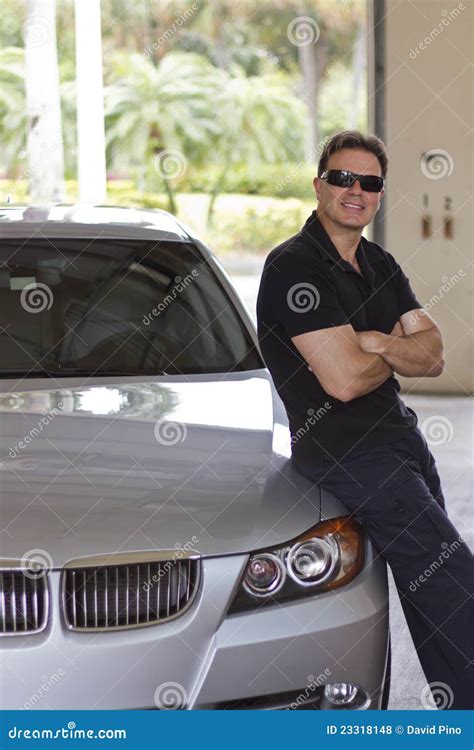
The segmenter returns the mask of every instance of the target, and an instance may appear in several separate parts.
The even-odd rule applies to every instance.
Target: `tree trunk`
[[[307,162],[313,163],[319,139],[318,112],[317,92],[318,94],[318,75],[316,55],[314,44],[298,47],[298,55],[302,78],[301,94],[307,108],[307,126],[305,144],[305,157]]]
[[[75,5],[76,27],[76,59],[77,105],[78,163],[79,195],[81,201],[91,203],[104,201],[106,197],[106,173],[105,150],[103,82],[100,0],[76,0]]]
[[[362,21],[358,28],[356,41],[354,47],[352,62],[353,94],[352,101],[352,105],[349,110],[347,120],[347,129],[353,129],[357,128],[360,115],[360,109],[361,99],[360,94],[363,81],[363,76],[366,65],[367,48],[366,47],[366,35],[367,31],[364,23]]]
[[[48,203],[61,201],[64,197],[64,160],[60,102],[59,76],[56,37],[56,9],[55,0],[27,0],[26,9],[27,13],[23,31],[25,46],[25,79],[28,121],[27,147],[28,153],[30,202],[34,203],[43,202]]]
[[[305,143],[305,157],[307,162],[313,163],[318,161],[320,153],[320,138],[318,116],[318,103],[319,87],[327,67],[327,37],[326,30],[315,22],[314,26],[302,20],[302,24],[307,27],[307,44],[298,44],[298,57],[302,78],[300,93],[307,107],[308,114],[307,123],[307,131]],[[312,18],[311,11],[307,9],[304,2],[297,7],[301,18]]]

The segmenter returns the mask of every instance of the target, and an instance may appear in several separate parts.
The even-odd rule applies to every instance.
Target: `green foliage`
[[[211,197],[204,210],[211,212],[218,195],[224,192],[309,200],[313,198],[312,181],[316,167],[302,161],[308,114],[301,93],[301,71],[299,50],[288,37],[288,24],[301,14],[314,18],[320,30],[318,68],[322,79],[317,88],[320,138],[348,125],[347,113],[354,107],[351,74],[352,47],[366,14],[365,0],[329,2],[323,0],[224,0],[195,3],[190,0],[102,0],[107,159],[109,174],[131,176],[140,192],[124,188],[119,197],[123,205],[137,195],[153,204],[155,193],[167,192],[169,208],[176,212],[175,192],[207,192]],[[4,49],[0,54],[0,171],[16,176],[18,184],[27,180],[28,166],[24,156],[26,145],[26,111],[21,26],[25,19],[25,2],[6,2],[0,9],[0,24]],[[74,28],[70,3],[57,2],[57,22],[66,177],[75,176],[77,167]],[[185,169],[171,174],[156,168],[162,154],[170,149],[183,153]],[[361,91],[359,127],[366,129],[365,91]]]
[[[165,195],[157,193],[141,192],[136,190],[130,180],[108,182],[107,190],[107,201],[108,205],[129,206],[134,206],[146,208],[156,208],[166,210],[169,205]],[[28,179],[17,179],[15,180],[0,180],[0,203],[10,202],[20,204],[28,203]],[[77,201],[79,192],[77,180],[67,180],[65,184],[65,203],[73,203]]]
[[[219,255],[261,254],[265,255],[275,246],[300,230],[306,219],[315,206],[315,200],[283,199],[233,194],[223,194],[217,199],[215,207],[215,219],[213,228],[207,227],[205,219],[210,195],[181,193],[177,196],[177,215],[188,225]],[[108,183],[107,205],[129,206],[167,210],[167,198],[165,194],[141,192],[134,190],[131,181],[114,181]],[[14,203],[27,203],[27,181],[2,180],[0,184],[0,204],[9,194]],[[78,192],[77,181],[66,181],[66,202],[73,203],[77,200]]]
[[[204,237],[211,247],[219,254],[266,254],[274,247],[300,230],[310,212],[314,206],[301,200],[229,195],[225,194],[220,196],[216,203],[213,227],[204,231]]]
[[[356,110],[359,114],[355,127],[366,132],[367,124],[367,110],[365,98],[366,94],[363,86],[359,93],[359,100],[355,102],[352,86],[352,77],[349,71],[341,65],[336,65],[328,70],[326,77],[321,87],[319,102],[320,120],[320,127],[322,138],[348,127],[348,113]]]
[[[24,85],[24,55],[23,50],[16,47],[8,47],[0,50],[0,126],[2,159],[8,167],[17,160],[19,154],[26,147],[26,107]]]
[[[230,166],[225,175],[221,192],[268,196],[279,198],[293,198],[311,199],[314,195],[312,180],[316,173],[316,164],[302,162],[286,162],[279,164],[260,164],[252,166],[245,164],[239,164]],[[197,192],[210,193],[218,177],[221,167],[211,164],[202,168],[193,168],[187,171],[179,182],[178,187],[181,192]]]
[[[108,82],[105,91],[107,126],[107,142],[109,149],[111,167],[128,159],[130,165],[144,170],[146,177],[148,164],[154,155],[168,148],[178,149],[198,161],[210,144],[211,137],[219,131],[210,104],[218,93],[219,72],[202,57],[189,53],[169,53],[156,68],[144,55],[120,53],[112,57],[111,66],[106,78]]]

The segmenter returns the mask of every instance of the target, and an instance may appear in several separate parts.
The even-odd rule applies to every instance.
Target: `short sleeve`
[[[410,285],[409,280],[397,262],[396,278],[395,276],[398,303],[400,315],[415,309],[422,308],[423,306],[417,299]]]
[[[340,303],[335,284],[329,277],[327,268],[321,263],[295,253],[284,253],[277,257],[268,257],[263,273],[260,304],[260,308],[265,308],[274,322],[280,323],[290,338],[311,331],[350,324],[350,322]]]

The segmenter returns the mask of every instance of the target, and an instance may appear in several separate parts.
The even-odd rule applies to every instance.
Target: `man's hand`
[[[404,314],[400,322],[396,323],[390,334],[386,334],[376,331],[364,331],[357,334],[360,347],[365,352],[380,355],[396,373],[409,377],[416,377],[423,376],[436,377],[443,371],[444,363],[442,355],[443,347],[441,333],[432,319],[424,312],[417,315],[418,311]]]
[[[308,332],[291,338],[293,343],[326,392],[336,399],[347,402],[369,393],[380,385],[392,375],[392,369],[381,356],[367,353],[361,349],[356,333],[350,324]]]
[[[367,353],[376,353],[376,350],[380,349],[383,343],[383,339],[387,335],[377,331],[360,331],[362,332],[357,332],[357,336],[359,345],[362,350]]]
[[[392,330],[388,335],[378,331],[365,331],[357,332],[358,342],[362,350],[368,353],[381,353],[380,350],[382,348],[388,337],[403,337],[405,334],[400,321],[397,321]]]
[[[402,337],[405,335],[403,328],[399,320],[397,320],[392,330],[389,335],[391,336],[395,336]]]

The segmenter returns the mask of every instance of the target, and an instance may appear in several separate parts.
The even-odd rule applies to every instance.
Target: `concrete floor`
[[[472,549],[474,545],[474,530],[472,521],[473,455],[473,423],[472,400],[467,397],[424,396],[415,394],[404,394],[404,401],[418,413],[419,425],[427,437],[428,426],[422,428],[425,420],[435,417],[434,423],[442,425],[442,433],[433,429],[431,440],[431,451],[435,457],[443,486],[448,514],[463,538]],[[410,636],[392,577],[389,571],[390,591],[390,614],[392,638],[392,684],[389,709],[423,709],[420,697],[426,682]],[[222,259],[235,287],[255,321],[255,304],[263,260],[229,261]]]

